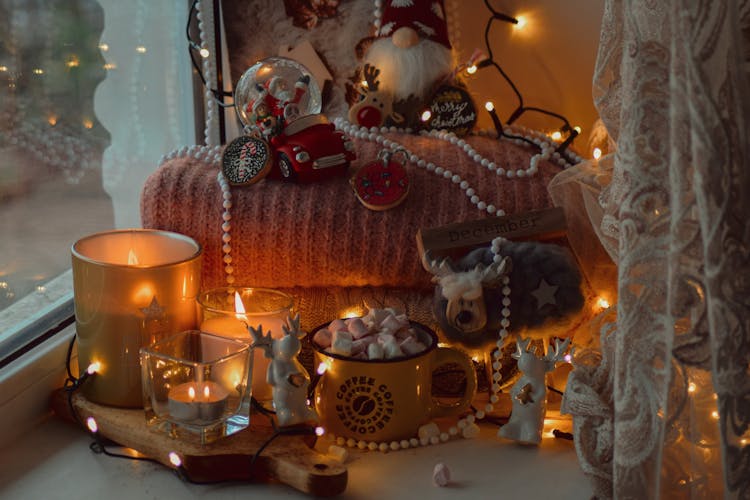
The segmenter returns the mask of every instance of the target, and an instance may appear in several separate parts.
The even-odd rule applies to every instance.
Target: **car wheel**
[[[288,181],[295,181],[297,175],[288,156],[284,153],[279,153],[278,158],[278,166],[283,178]]]

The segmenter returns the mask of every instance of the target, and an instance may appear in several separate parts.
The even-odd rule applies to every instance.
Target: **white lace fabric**
[[[750,494],[750,268],[750,173],[749,154],[750,94],[746,58],[750,20],[750,0],[606,0],[593,93],[600,115],[617,147],[615,152],[595,165],[582,165],[551,184],[552,197],[577,214],[583,209],[604,247],[617,263],[617,307],[600,319],[598,342],[578,351],[562,408],[573,415],[577,451],[584,471],[592,478],[597,496],[624,498],[749,498]],[[578,183],[585,195],[573,202],[566,183]]]

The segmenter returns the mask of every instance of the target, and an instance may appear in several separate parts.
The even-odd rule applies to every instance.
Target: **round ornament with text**
[[[398,206],[407,196],[410,184],[405,167],[405,155],[400,152],[392,153],[383,149],[379,155],[379,159],[360,168],[351,180],[352,186],[359,201],[369,209],[379,211],[386,210]]]
[[[426,124],[426,128],[437,130],[448,130],[460,136],[465,135],[473,128],[477,120],[476,108],[468,92],[459,86],[444,85],[434,94],[429,104],[430,117]]]
[[[265,177],[271,169],[273,163],[271,151],[267,142],[256,137],[248,136],[242,136],[233,140],[225,149],[222,158],[222,171],[228,182],[233,185],[247,185],[255,183]]]

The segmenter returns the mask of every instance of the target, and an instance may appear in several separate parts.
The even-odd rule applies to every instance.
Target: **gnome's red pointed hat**
[[[420,37],[429,39],[439,43],[451,50],[451,46],[449,41],[443,0],[384,0],[381,9],[381,25],[377,33],[377,37],[390,37],[398,28],[406,27],[414,29]]]

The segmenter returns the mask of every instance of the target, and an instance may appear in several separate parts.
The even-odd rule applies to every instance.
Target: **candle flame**
[[[128,265],[135,266],[139,265],[139,262],[137,257],[133,249],[130,249],[128,255]]]
[[[206,385],[205,387],[204,385],[203,395],[206,400],[208,400],[210,396],[210,390],[208,385]]]
[[[191,385],[188,390],[188,394],[191,400],[195,399],[195,394],[196,396],[195,390]]]
[[[236,318],[241,321],[246,321],[247,319],[246,314],[245,316],[246,311],[239,292],[235,291],[234,299],[235,305]]]

